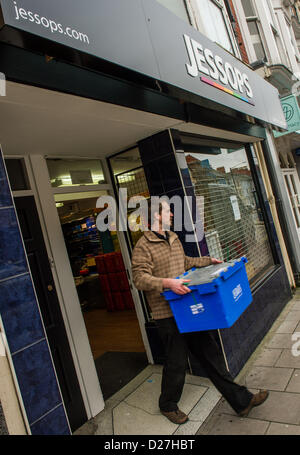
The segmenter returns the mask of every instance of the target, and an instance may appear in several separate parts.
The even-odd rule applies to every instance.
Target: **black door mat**
[[[144,369],[149,363],[145,352],[120,352],[110,351],[105,353],[94,361],[99,379],[104,399],[105,401],[128,383]]]

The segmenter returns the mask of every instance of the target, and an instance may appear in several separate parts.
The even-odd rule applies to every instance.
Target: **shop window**
[[[134,200],[134,197],[138,197],[141,196],[147,199],[150,197],[148,186],[138,147],[134,147],[126,151],[121,152],[109,158],[109,164],[114,180],[115,185],[119,196],[120,196],[120,190],[126,189],[127,201],[123,200],[123,207],[127,206],[129,199]],[[127,239],[132,249],[133,249],[139,239],[143,234],[143,229],[136,230],[133,226],[137,223],[143,222],[144,220],[134,218],[132,225],[131,222],[131,214],[135,209],[127,208],[126,213],[128,217],[126,221],[128,229],[126,233],[128,234]],[[151,310],[147,302],[146,297],[143,292],[139,292],[140,297],[144,314],[147,321],[152,320]]]
[[[201,19],[206,36],[213,41],[219,44],[226,49],[231,52],[233,52],[233,48],[228,30],[225,19],[225,14],[223,2],[219,0],[197,0],[197,2]]]
[[[97,185],[106,183],[105,180],[100,160],[90,160],[50,158],[46,160],[48,168],[52,187],[65,187],[85,185]]]
[[[215,149],[212,153],[186,153],[186,160],[197,199],[197,205],[200,217],[204,225],[205,235],[210,255],[228,261],[244,256],[249,260],[246,266],[249,280],[252,284],[266,271],[274,265],[268,237],[258,197],[249,166],[246,152],[243,148],[238,150],[220,149],[216,155]]]
[[[186,22],[190,24],[190,21],[185,1],[183,0],[157,0],[158,2],[167,8],[173,13],[179,17]]]
[[[25,165],[24,159],[20,159],[6,158],[5,163],[12,191],[30,190],[29,181]]]
[[[110,158],[110,163],[118,191],[123,188],[127,190],[127,201],[132,198],[141,196],[147,199],[150,197],[148,186],[140,155],[138,148],[134,148]],[[135,231],[130,229],[130,214],[136,209],[128,210],[129,235],[132,246],[135,246],[138,240],[143,234],[142,230]],[[135,220],[138,222],[141,220]]]

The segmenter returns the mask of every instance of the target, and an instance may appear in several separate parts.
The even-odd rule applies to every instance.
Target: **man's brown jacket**
[[[173,316],[172,312],[168,303],[160,294],[163,290],[163,278],[175,278],[190,268],[207,266],[211,264],[211,258],[207,257],[189,257],[185,255],[182,245],[176,233],[169,231],[169,242],[159,238],[151,231],[146,231],[143,236],[139,239],[133,251],[132,260],[132,265],[133,281],[136,289],[144,291],[154,319],[161,319]]]

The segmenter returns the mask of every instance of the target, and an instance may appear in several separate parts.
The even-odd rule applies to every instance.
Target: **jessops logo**
[[[254,95],[247,74],[241,72],[238,68],[234,67],[228,62],[224,61],[220,56],[214,54],[209,48],[205,48],[197,41],[184,34],[183,36],[189,59],[189,63],[186,63],[186,68],[189,75],[193,77],[198,77],[199,72],[211,77],[213,79],[210,79],[204,76],[200,76],[200,80],[205,83],[229,94],[245,102],[254,106],[252,99]],[[220,84],[228,86],[229,85],[232,89],[232,90]],[[221,84],[214,82],[219,80]]]
[[[50,30],[52,34],[57,33],[84,43],[90,44],[89,36],[69,26],[64,26],[63,24],[59,23],[51,18],[48,18],[36,12],[27,10],[19,6],[16,1],[13,1],[15,12],[15,21],[27,21],[34,24],[45,28]]]

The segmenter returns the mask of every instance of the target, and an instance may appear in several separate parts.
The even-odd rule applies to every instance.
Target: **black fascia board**
[[[14,30],[19,33],[19,46],[0,41],[0,70],[4,73],[7,80],[71,94],[127,107],[188,122],[199,124],[261,138],[265,138],[264,126],[247,122],[243,114],[201,97],[184,92],[174,87],[163,84],[122,67],[82,53],[42,38],[39,41],[38,49],[34,51],[27,49],[33,46],[37,47],[37,42],[31,34]],[[3,40],[3,34],[6,30],[6,41],[13,28],[5,26],[0,30],[0,40]],[[47,60],[45,56],[54,57]]]

